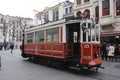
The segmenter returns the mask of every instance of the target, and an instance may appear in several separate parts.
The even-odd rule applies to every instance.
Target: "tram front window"
[[[91,33],[92,41],[100,41],[100,31],[98,26],[92,25],[91,29]]]
[[[82,32],[83,38],[83,42],[87,42],[91,41],[90,33],[91,35],[90,31],[91,33],[90,28],[91,25],[88,23],[83,23],[82,28],[83,32],[82,30],[83,34]]]
[[[98,41],[96,42],[100,41],[100,34],[99,27],[92,23],[83,23],[82,28],[84,27],[84,29],[82,29],[82,36],[81,40],[83,37],[83,40],[81,41],[85,42]]]

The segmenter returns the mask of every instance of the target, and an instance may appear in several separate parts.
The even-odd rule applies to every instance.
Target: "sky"
[[[0,14],[14,16],[24,17],[27,18],[34,18],[34,14],[38,12],[33,11],[35,10],[38,11],[42,11],[45,7],[49,7],[53,5],[60,3],[58,2],[66,1],[64,0],[0,0]],[[75,0],[68,0],[73,2]]]

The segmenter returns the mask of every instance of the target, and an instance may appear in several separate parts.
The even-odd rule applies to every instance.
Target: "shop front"
[[[102,32],[101,35],[101,43],[105,42],[109,44],[113,44],[116,45],[120,44],[120,31],[116,31],[112,32]]]

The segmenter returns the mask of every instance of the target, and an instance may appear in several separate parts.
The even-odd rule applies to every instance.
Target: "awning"
[[[115,31],[111,32],[103,32],[101,33],[101,37],[105,37],[114,36],[120,36],[120,31]]]

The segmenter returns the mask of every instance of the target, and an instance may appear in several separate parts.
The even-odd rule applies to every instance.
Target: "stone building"
[[[120,43],[120,0],[99,0],[99,10],[100,8],[99,12],[100,14],[99,13],[100,17],[99,21],[100,19],[101,33],[101,38],[103,41],[107,41],[109,43],[114,43],[112,44],[116,43],[116,44]]]
[[[8,42],[6,43],[14,43],[16,48],[18,48],[22,41],[22,35],[25,29],[30,28],[30,26],[33,26],[33,20],[30,18],[26,18],[15,16],[4,15],[0,14],[0,24],[2,24],[1,29],[3,30],[4,42],[4,43]]]
[[[77,16],[83,17],[86,18],[93,18],[96,23],[100,25],[101,29],[101,42],[105,41],[106,42],[116,44],[117,42],[117,45],[120,41],[120,0],[74,0],[74,15]]]
[[[4,39],[3,32],[0,28],[0,43],[3,43]]]
[[[39,12],[36,14],[35,15],[35,24],[38,25],[46,24],[52,22],[60,20],[66,17],[72,17],[73,15],[73,3],[68,0],[65,1],[51,7],[46,7],[43,11]]]

